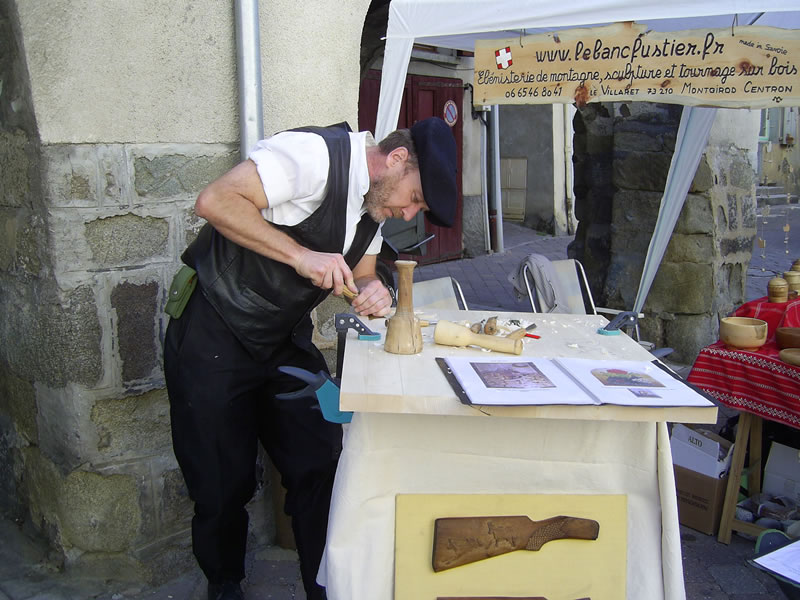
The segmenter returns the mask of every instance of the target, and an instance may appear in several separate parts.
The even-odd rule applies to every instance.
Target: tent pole
[[[489,115],[489,134],[488,138],[489,152],[489,158],[491,162],[490,177],[490,188],[492,192],[490,196],[490,215],[494,215],[494,228],[495,238],[494,251],[500,253],[504,252],[503,227],[501,190],[500,163],[499,122],[499,105],[493,105]]]

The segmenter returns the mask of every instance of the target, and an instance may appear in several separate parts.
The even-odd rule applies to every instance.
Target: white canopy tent
[[[472,51],[476,39],[507,38],[516,35],[531,35],[569,28],[602,26],[621,21],[636,21],[655,31],[676,31],[711,28],[715,29],[754,24],[800,30],[800,14],[796,0],[672,0],[578,0],[568,3],[545,0],[391,0],[375,137],[380,140],[397,126],[406,74],[414,43]],[[676,146],[655,231],[650,245],[633,311],[639,312],[643,306],[679,214],[706,143],[716,109],[686,107],[683,112]]]

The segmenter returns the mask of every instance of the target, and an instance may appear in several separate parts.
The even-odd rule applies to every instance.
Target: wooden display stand
[[[718,535],[718,541],[725,544],[730,544],[732,530],[757,536],[765,529],[755,524],[736,519],[735,514],[745,457],[748,447],[750,451],[748,478],[748,492],[752,495],[758,494],[761,490],[761,459],[762,437],[762,418],[752,413],[742,412],[739,420],[729,477]]]

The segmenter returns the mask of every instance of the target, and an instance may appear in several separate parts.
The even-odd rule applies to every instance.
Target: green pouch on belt
[[[197,284],[197,275],[195,270],[187,265],[182,266],[173,279],[169,292],[168,299],[165,308],[165,312],[170,316],[176,319],[180,317],[186,306]]]

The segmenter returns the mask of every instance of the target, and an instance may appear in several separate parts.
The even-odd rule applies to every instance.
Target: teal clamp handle
[[[353,413],[348,411],[340,411],[339,406],[339,385],[324,370],[315,374],[301,368],[289,366],[279,366],[278,371],[295,377],[308,384],[305,388],[294,392],[277,394],[275,399],[284,400],[291,400],[306,397],[315,396],[323,416],[327,421],[340,424],[351,422]]]
[[[608,330],[603,328],[599,328],[597,331],[598,334],[609,336],[613,336],[620,335],[621,331],[618,329],[612,330]]]
[[[325,419],[330,422],[344,424],[352,421],[353,411],[341,411],[339,407],[340,389],[333,381],[329,380],[316,391],[317,399]]]

